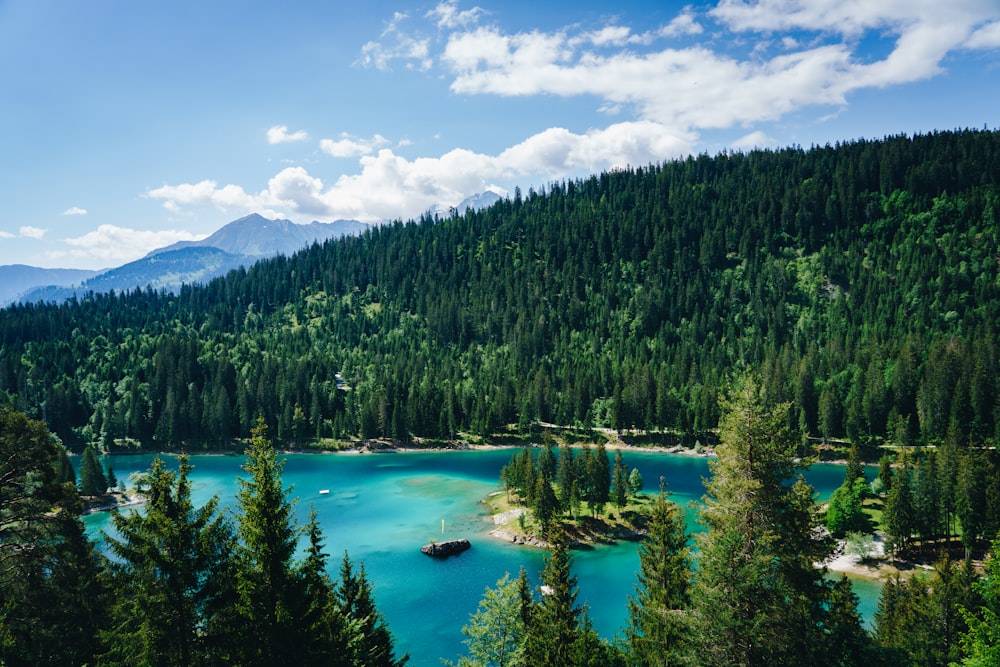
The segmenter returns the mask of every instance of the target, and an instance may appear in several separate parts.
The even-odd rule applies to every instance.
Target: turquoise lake
[[[498,473],[514,449],[452,452],[411,452],[368,454],[293,454],[285,456],[284,483],[292,486],[300,523],[304,523],[311,504],[315,506],[325,537],[331,575],[336,576],[345,549],[356,563],[362,561],[373,584],[377,603],[396,638],[399,652],[409,651],[412,666],[439,665],[441,658],[455,660],[463,651],[461,628],[476,609],[484,590],[508,572],[514,577],[523,565],[535,584],[543,564],[543,550],[507,544],[486,535],[492,524],[482,499],[498,489]],[[633,592],[638,565],[637,544],[628,542],[574,552],[573,571],[579,582],[579,602],[587,605],[596,630],[607,639],[620,633],[627,620],[626,599]],[[690,531],[697,530],[694,510],[687,505],[703,496],[702,479],[709,474],[706,458],[655,453],[625,452],[626,466],[639,468],[649,492],[655,491],[662,475],[674,500],[685,509]],[[217,494],[224,506],[234,505],[243,458],[236,456],[193,456],[194,501],[200,504]],[[830,464],[815,464],[806,475],[823,500],[843,481],[844,467]],[[473,549],[443,561],[420,554],[419,547],[431,540],[468,537]],[[119,480],[148,469],[152,455],[115,455],[107,458]],[[871,619],[878,597],[879,583],[855,580],[864,618]],[[84,518],[91,535],[97,539],[110,523],[108,513],[96,513]],[[176,456],[163,456],[168,465],[176,467]]]

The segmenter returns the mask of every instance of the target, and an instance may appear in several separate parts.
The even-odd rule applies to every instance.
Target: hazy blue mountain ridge
[[[26,302],[58,302],[75,296],[80,297],[90,292],[126,291],[138,288],[150,287],[156,290],[174,291],[184,284],[203,283],[241,266],[249,266],[260,258],[231,254],[214,247],[189,247],[158,253],[107,271],[91,278],[75,286],[46,286],[33,289],[24,294],[20,300]]]
[[[77,269],[53,269],[34,267],[21,264],[0,266],[0,306],[16,301],[21,295],[35,287],[48,284],[60,284],[65,285],[79,283],[99,273],[101,271]]]
[[[298,224],[286,219],[269,219],[255,212],[228,223],[207,237],[197,241],[183,241],[152,251],[143,258],[103,272],[62,269],[37,269],[25,266],[0,266],[0,306],[15,302],[59,301],[91,292],[123,291],[149,287],[158,290],[176,291],[183,284],[203,283],[241,266],[248,267],[260,259],[280,254],[290,256],[316,242],[364,233],[374,225],[354,220],[338,220],[326,223],[316,221],[306,224]],[[456,207],[435,206],[426,213],[437,218],[485,208],[500,200],[500,196],[492,192],[484,192],[465,198]]]

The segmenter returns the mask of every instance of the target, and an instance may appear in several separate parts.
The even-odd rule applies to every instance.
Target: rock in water
[[[445,557],[463,552],[471,547],[469,540],[465,538],[440,542],[436,542],[425,545],[421,548],[422,553],[434,557]]]

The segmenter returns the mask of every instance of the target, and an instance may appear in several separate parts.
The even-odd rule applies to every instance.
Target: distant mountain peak
[[[465,198],[455,206],[451,206],[443,204],[436,204],[427,209],[425,213],[430,217],[435,219],[451,217],[453,215],[463,215],[470,210],[476,211],[484,209],[491,206],[502,198],[500,195],[492,191],[485,191]]]
[[[286,219],[269,219],[258,213],[251,213],[225,225],[209,236],[198,241],[182,241],[151,252],[148,256],[189,247],[214,247],[231,254],[258,258],[280,254],[291,255],[314,242],[320,242],[337,237],[362,233],[370,225],[354,220],[337,220],[329,223],[313,222],[306,224],[298,224]]]

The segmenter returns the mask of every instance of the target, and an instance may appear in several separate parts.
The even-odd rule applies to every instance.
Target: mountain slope
[[[818,438],[986,446],[1000,440],[1000,261],[1000,132],[967,131],[802,148],[704,156],[553,185],[463,216],[379,226],[367,232],[271,259],[176,295],[146,293],[88,299],[60,308],[11,307],[0,314],[0,390],[15,404],[41,416],[68,442],[82,437],[133,438],[146,444],[217,443],[246,434],[260,414],[280,441],[329,436],[451,437],[462,431],[486,434],[511,424],[526,428],[534,421],[620,428],[646,428],[707,441],[733,378],[754,371],[770,402],[788,402],[790,422]]]
[[[184,241],[153,251],[150,256],[183,248],[198,247],[213,247],[234,255],[256,257],[282,254],[289,255],[313,243],[346,235],[358,234],[369,228],[367,224],[352,220],[340,220],[329,223],[312,222],[308,224],[297,224],[285,219],[272,220],[257,214],[251,214],[227,224],[206,238],[198,241]]]
[[[69,285],[76,284],[99,273],[99,271],[75,269],[49,269],[20,265],[6,265],[0,267],[0,306],[13,302],[23,293],[35,287],[43,285]]]
[[[203,283],[240,266],[248,266],[254,262],[255,258],[231,254],[214,247],[191,247],[158,253],[107,271],[91,278],[74,287],[47,286],[31,290],[22,296],[21,300],[28,303],[41,302],[59,302],[74,296],[81,297],[91,292],[100,293],[112,291],[123,292],[150,287],[155,290],[176,291],[183,284]]]

